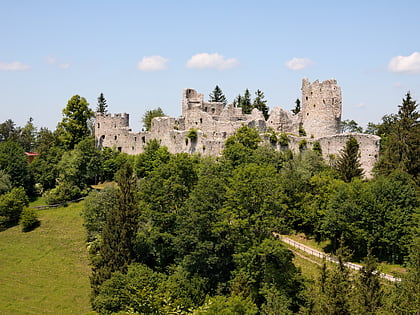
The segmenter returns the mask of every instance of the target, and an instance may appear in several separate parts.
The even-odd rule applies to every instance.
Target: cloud
[[[420,53],[418,52],[414,52],[414,53],[408,56],[397,56],[392,58],[388,65],[388,70],[392,72],[413,73],[420,73]]]
[[[233,68],[239,66],[239,61],[234,58],[226,59],[224,56],[217,53],[210,54],[208,53],[202,53],[193,55],[187,63],[186,66],[191,69],[212,69],[223,70]]]
[[[47,63],[51,65],[53,65],[61,69],[66,69],[70,68],[70,64],[68,63],[60,63],[55,57],[49,56],[46,59]]]
[[[294,71],[302,70],[303,69],[308,67],[314,63],[309,59],[307,58],[297,58],[295,57],[285,63],[286,67]]]
[[[161,56],[146,56],[142,58],[142,59],[138,64],[138,69],[142,71],[160,71],[166,69],[166,63],[170,60]]]
[[[31,68],[30,66],[17,61],[15,62],[8,63],[0,62],[0,71],[18,71],[27,70]]]

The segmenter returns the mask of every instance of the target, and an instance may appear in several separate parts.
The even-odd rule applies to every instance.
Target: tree
[[[267,105],[267,100],[264,99],[264,93],[258,89],[255,93],[256,96],[253,102],[253,107],[256,108],[262,112],[264,116],[265,120],[267,120],[269,116],[268,112],[269,110],[268,106]]]
[[[218,85],[216,85],[214,89],[209,95],[209,102],[220,102],[224,104],[225,105],[227,104],[227,100],[225,96],[222,91]]]
[[[104,97],[103,93],[100,93],[99,97],[97,99],[97,105],[96,112],[104,114],[107,113],[107,107],[108,107],[106,99]]]
[[[152,126],[152,119],[156,117],[160,117],[165,116],[164,112],[163,111],[159,106],[157,109],[154,109],[146,111],[142,118],[143,126],[144,126],[146,130],[150,130]]]
[[[0,142],[4,142],[5,141],[15,139],[16,141],[17,136],[16,131],[15,124],[10,118],[3,123],[0,124]]]
[[[5,172],[4,170],[0,169],[0,195],[1,195],[11,190],[12,188],[12,184],[10,179],[10,175]]]
[[[17,223],[22,212],[25,207],[28,206],[29,202],[27,195],[22,187],[14,188],[11,191],[0,196],[0,225],[13,223]]]
[[[358,125],[358,123],[353,120],[347,120],[349,119],[340,122],[340,133],[346,133],[344,132],[355,133],[361,133],[363,132],[363,128],[362,127]]]
[[[361,177],[363,174],[363,170],[361,167],[360,158],[359,145],[357,141],[354,137],[351,137],[347,140],[345,148],[340,151],[340,156],[337,161],[337,165],[336,166],[337,170],[344,181],[349,182],[356,177]]]
[[[251,96],[250,92],[247,88],[243,96],[239,95],[237,97],[234,101],[233,103],[235,107],[239,107],[242,108],[242,113],[245,114],[250,114],[252,110],[253,106],[252,107]]]
[[[375,258],[369,253],[364,260],[364,265],[359,271],[355,283],[355,296],[352,305],[353,312],[356,314],[368,314],[372,315],[376,314],[382,305],[383,292],[381,287],[380,278],[380,274],[377,270],[378,264]]]
[[[295,102],[295,107],[296,108],[292,109],[293,114],[296,115],[301,111],[301,102],[298,97]]]
[[[420,114],[417,110],[418,105],[416,101],[412,100],[410,92],[408,92],[401,105],[399,105],[398,117],[396,122],[391,131],[383,152],[376,166],[376,172],[379,174],[390,174],[393,170],[398,169],[408,173],[416,179],[418,184],[420,179],[418,177],[420,173],[420,124],[418,120],[420,118]]]
[[[27,192],[32,192],[33,187],[33,183],[31,175],[28,169],[28,164],[27,157],[25,156],[23,148],[16,142],[10,140],[0,143],[0,169],[7,173],[10,177],[13,187],[23,186]]]
[[[116,177],[119,189],[118,194],[117,206],[111,208],[107,216],[107,220],[102,233],[102,243],[99,251],[100,259],[94,261],[93,272],[91,279],[91,283],[93,290],[93,295],[96,296],[102,283],[106,280],[110,278],[113,272],[119,271],[123,273],[127,271],[128,265],[135,261],[135,251],[134,246],[138,221],[137,206],[137,201],[135,197],[135,180],[132,166],[127,162],[123,168],[119,170]]]
[[[22,147],[26,152],[33,152],[35,146],[37,129],[36,128],[33,123],[33,120],[31,116],[24,127],[20,129],[19,135],[18,137],[18,141]]]
[[[61,122],[59,123],[58,128],[60,132],[60,138],[64,145],[69,149],[73,149],[77,143],[91,135],[91,131],[89,127],[89,121],[93,118],[94,114],[92,110],[88,107],[89,105],[85,98],[78,95],[74,95],[68,102],[66,107],[62,111],[64,116]]]

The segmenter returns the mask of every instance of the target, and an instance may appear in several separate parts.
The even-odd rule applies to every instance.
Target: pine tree
[[[359,148],[359,145],[357,141],[354,137],[350,137],[346,143],[345,148],[341,150],[339,159],[338,158],[336,167],[342,178],[345,182],[349,182],[355,177],[361,177],[363,174],[363,169],[361,168]]]
[[[107,109],[108,105],[106,103],[106,99],[104,97],[103,93],[100,93],[99,97],[97,98],[98,104],[97,102],[97,107],[96,112],[104,114],[105,113],[107,113]]]
[[[300,98],[296,99],[295,103],[296,105],[294,109],[292,109],[292,111],[294,115],[298,114],[301,110],[301,101],[298,99]]]
[[[227,100],[225,96],[222,91],[218,85],[216,85],[213,91],[209,95],[209,102],[220,102],[224,104],[225,105],[227,104]]]
[[[253,102],[253,107],[256,108],[262,112],[264,116],[265,120],[267,120],[269,116],[268,112],[269,110],[268,106],[267,105],[267,100],[264,99],[264,93],[258,89],[255,93],[256,96]]]
[[[402,105],[399,105],[397,120],[393,126],[385,145],[384,151],[376,167],[377,173],[386,175],[397,169],[401,170],[413,176],[417,181],[420,173],[420,124],[418,120],[420,118],[420,114],[417,110],[418,103],[412,99],[409,91],[403,100]]]
[[[135,193],[135,181],[133,167],[127,162],[120,171],[117,172],[116,176],[119,189],[118,198],[118,206],[110,210],[102,234],[102,243],[99,250],[99,254],[100,258],[93,262],[93,273],[91,279],[91,283],[93,290],[93,295],[96,296],[100,286],[104,281],[110,278],[112,273],[116,271],[126,272],[128,265],[135,260],[135,255],[134,244],[136,235],[137,217]]]
[[[238,99],[237,97],[238,101],[237,107],[241,107],[242,109],[242,113],[245,114],[251,114],[252,109],[251,96],[250,91],[247,89],[246,89],[244,94],[245,95],[241,97],[239,94]]]

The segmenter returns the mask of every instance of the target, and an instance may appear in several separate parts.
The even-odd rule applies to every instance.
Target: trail
[[[273,232],[273,235],[279,239],[283,242],[288,244],[309,254],[314,256],[334,263],[338,263],[338,259],[333,256],[324,253],[305,245],[290,239],[277,233]],[[380,277],[389,281],[394,282],[400,282],[402,279],[384,273],[380,273]],[[354,263],[346,262],[344,265],[349,268],[356,270],[360,270],[363,266]]]

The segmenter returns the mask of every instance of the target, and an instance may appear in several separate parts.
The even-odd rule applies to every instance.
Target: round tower
[[[301,112],[302,122],[302,126],[308,136],[312,136],[316,138],[331,135],[338,134],[340,125],[342,108],[342,103],[341,88],[337,85],[337,81],[334,79],[324,81],[320,83],[317,79],[311,84],[306,77],[302,82],[302,107]]]

